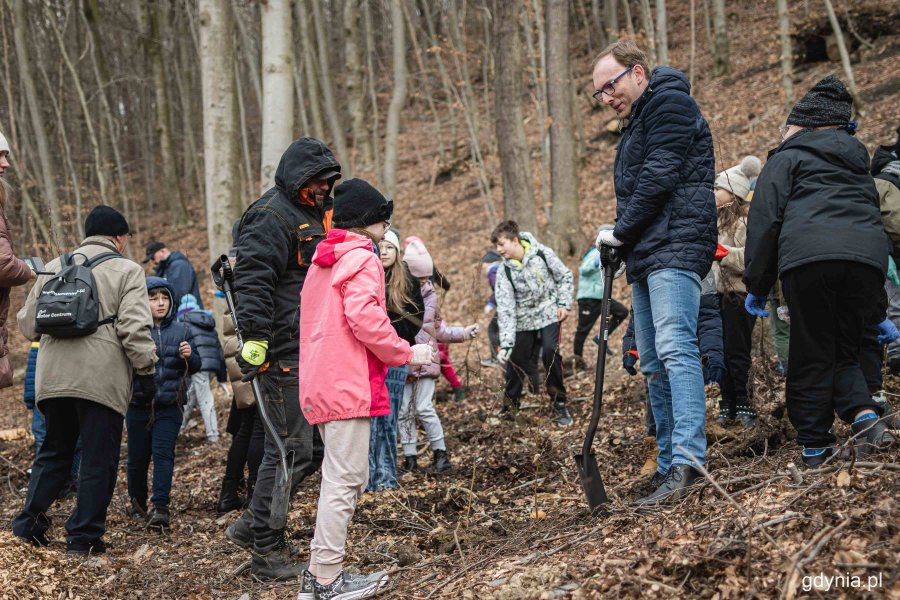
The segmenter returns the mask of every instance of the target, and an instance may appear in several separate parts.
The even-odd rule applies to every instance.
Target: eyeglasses
[[[783,125],[778,129],[780,136],[782,140],[784,139],[790,127],[791,126],[787,124]]]
[[[391,225],[391,221],[389,220],[384,220],[382,222],[386,229],[390,229]]]
[[[630,72],[631,72],[634,66],[627,68],[627,69],[605,84],[601,89],[597,90],[592,94],[592,98],[598,101],[602,101],[602,93],[611,96],[615,93],[615,83],[620,79]]]

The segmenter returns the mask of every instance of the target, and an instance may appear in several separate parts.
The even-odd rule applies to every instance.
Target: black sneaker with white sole
[[[567,427],[572,425],[573,421],[572,417],[565,403],[563,402],[555,402],[552,408],[553,420],[556,425],[562,427]]]
[[[388,583],[388,577],[386,573],[380,572],[367,576],[355,575],[342,571],[335,580],[326,585],[322,585],[315,581],[313,583],[314,596],[315,600],[353,600],[372,597]],[[298,594],[298,600],[303,600]]]

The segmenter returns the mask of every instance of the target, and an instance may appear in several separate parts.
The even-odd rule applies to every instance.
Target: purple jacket
[[[417,344],[430,344],[437,354],[437,342],[452,343],[465,341],[465,331],[463,327],[448,327],[443,321],[439,313],[438,298],[431,281],[427,281],[420,286],[425,307],[422,328],[416,336],[415,340]],[[426,377],[437,378],[440,374],[440,363],[433,362],[426,366],[410,367],[409,377],[420,378]]]

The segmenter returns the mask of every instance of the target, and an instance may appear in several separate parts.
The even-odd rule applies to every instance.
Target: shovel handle
[[[609,309],[615,272],[621,263],[621,259],[615,249],[605,245],[600,247],[601,263],[603,267],[604,285],[603,297],[601,303],[601,332],[599,341],[595,375],[595,382],[592,411],[581,454],[585,457],[589,456],[598,425],[602,406],[602,396],[605,373],[606,352],[608,341],[608,333]]]

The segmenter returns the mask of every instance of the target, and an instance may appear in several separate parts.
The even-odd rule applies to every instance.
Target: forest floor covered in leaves
[[[800,457],[784,411],[783,384],[772,372],[766,342],[758,346],[752,379],[761,425],[748,435],[714,428],[716,388],[708,389],[709,480],[680,504],[654,513],[637,513],[628,502],[641,493],[638,472],[644,459],[643,386],[610,357],[603,415],[595,448],[613,507],[606,518],[589,517],[572,455],[581,444],[593,383],[590,373],[577,374],[567,381],[576,425],[566,430],[552,427],[545,397],[527,397],[519,424],[497,421],[502,380],[499,370],[478,367],[487,345],[481,340],[453,347],[453,358],[468,386],[467,400],[439,404],[454,470],[442,477],[406,477],[397,491],[363,495],[350,529],[347,564],[365,571],[389,569],[392,581],[385,598],[591,598],[900,597],[899,449],[862,461],[811,471],[789,469]],[[237,571],[248,555],[227,542],[223,530],[236,515],[216,516],[213,508],[224,468],[226,445],[206,446],[201,424],[179,440],[172,500],[173,526],[167,535],[149,532],[125,517],[124,448],[105,540],[113,546],[104,557],[87,560],[65,556],[63,524],[73,500],[58,502],[51,510],[53,547],[38,550],[16,541],[8,524],[22,504],[33,450],[20,384],[0,394],[0,513],[0,598],[261,598],[293,598],[297,584],[259,584]],[[454,286],[443,299],[444,315],[455,324],[482,321],[481,307],[489,293],[477,262],[488,246],[490,225],[467,161],[439,173],[434,169],[432,124],[410,107],[403,119],[396,221],[403,235],[420,235]],[[741,2],[732,39],[733,75],[713,80],[706,77],[712,58],[699,51],[694,93],[714,132],[718,170],[730,167],[748,152],[764,157],[775,142],[785,115],[778,80],[778,44],[773,3]],[[859,136],[868,146],[893,141],[900,76],[900,35],[880,35],[854,70],[867,111]],[[614,213],[612,170],[615,136],[603,131],[611,114],[588,108],[580,98],[585,132],[579,182],[586,248],[598,224]],[[160,214],[140,221],[132,250],[139,259],[144,242],[160,237],[198,264],[204,294],[210,294],[202,206],[191,206],[196,226],[171,232]],[[318,475],[303,484],[293,503],[288,524],[293,540],[305,549],[311,536],[318,493]],[[688,71],[687,3],[670,3],[671,63]],[[796,66],[797,96],[826,74],[840,71],[839,63],[822,62]],[[580,54],[571,66],[580,88],[589,85],[590,58],[581,40],[574,40]],[[813,30],[824,15],[792,2],[795,27]],[[11,330],[12,359],[20,382],[26,342]],[[806,575],[844,576],[829,589],[804,589]],[[498,159],[487,147],[489,172],[495,173],[494,203],[500,207]],[[895,407],[900,405],[900,380],[888,378],[886,388]],[[564,324],[564,356],[568,356],[574,318]],[[848,6],[882,10],[884,3],[854,0]],[[617,281],[614,295],[629,304],[630,291]],[[540,188],[540,157],[533,156],[535,190]],[[228,414],[225,398],[217,397],[221,425]],[[21,290],[14,290],[10,324],[21,301]],[[540,143],[529,125],[529,143]],[[575,268],[578,257],[564,257]],[[611,341],[616,349],[622,330]]]

